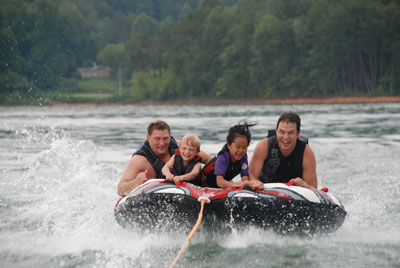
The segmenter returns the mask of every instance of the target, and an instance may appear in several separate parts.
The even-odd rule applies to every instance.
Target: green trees
[[[147,98],[191,98],[196,97],[219,98],[247,98],[302,97],[344,95],[359,95],[398,94],[400,85],[396,75],[398,71],[398,47],[399,37],[395,29],[399,24],[399,4],[393,0],[388,2],[351,0],[341,1],[311,0],[297,1],[282,1],[274,0],[254,1],[241,1],[234,7],[223,6],[214,1],[203,1],[199,8],[173,25],[169,30],[170,35],[168,39],[161,39],[161,43],[166,44],[163,48],[161,65],[159,69],[168,70],[168,78],[163,81],[163,94],[152,95]]]
[[[61,80],[65,77],[71,76],[76,69],[80,64],[80,53],[86,49],[85,45],[88,41],[83,18],[72,5],[56,5],[55,1],[45,0],[39,0],[34,3],[19,1],[1,1],[2,20],[1,24],[2,64],[4,64],[0,71],[2,80],[10,80],[18,74],[22,81],[30,81],[24,84],[11,82],[2,85],[1,90],[19,90],[26,91],[33,86],[45,90],[50,90],[58,85]],[[5,64],[7,68],[3,68]]]
[[[166,68],[172,72],[175,79],[170,89],[176,92],[181,98],[206,97],[211,97],[214,86],[220,75],[222,70],[218,57],[223,48],[224,34],[228,29],[226,21],[230,15],[224,12],[224,8],[214,1],[204,1],[199,10],[182,19],[173,29],[170,45],[166,50],[166,57],[165,64]],[[228,15],[224,17],[220,15]]]
[[[387,16],[391,17],[389,9],[399,10],[398,4],[392,3],[386,6],[379,1],[354,1],[331,2],[324,7],[325,12],[316,6],[310,11],[310,17],[315,21],[322,22],[311,24],[313,45],[310,56],[313,75],[317,75],[321,77],[319,84],[319,88],[326,88],[329,95],[379,94],[390,93],[390,87],[384,85],[382,78],[388,75],[388,63],[392,61],[389,50],[397,34],[386,30],[392,29],[394,21],[388,22]],[[377,88],[381,89],[378,93]]]
[[[125,49],[125,45],[123,44],[108,44],[100,51],[97,57],[98,62],[111,67],[115,70],[118,70],[119,90],[119,96],[122,96],[122,69],[126,63],[125,56],[124,58]]]
[[[118,1],[92,0],[84,1],[64,0],[0,1],[0,95],[39,90],[50,92],[58,89],[65,79],[77,77],[76,68],[85,65],[90,65],[95,61],[111,66],[124,82],[130,85],[130,91],[125,97],[135,101],[147,99],[157,100],[199,98],[270,98],[345,95],[391,95],[400,94],[400,1],[360,0],[239,0],[146,0]]]

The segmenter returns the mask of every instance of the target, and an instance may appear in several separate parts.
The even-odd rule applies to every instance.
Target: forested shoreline
[[[84,91],[77,69],[97,64],[111,67],[116,78],[123,86],[111,93],[106,102],[132,102],[189,99],[262,99],[331,97],[338,96],[398,96],[400,91],[400,1],[354,0],[236,0],[146,0],[118,1],[96,0],[81,1],[71,0],[48,0],[14,1],[0,0],[0,104],[42,103],[46,104],[76,102],[70,94]]]

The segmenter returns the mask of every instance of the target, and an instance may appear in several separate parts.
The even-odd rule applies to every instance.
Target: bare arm
[[[162,169],[162,173],[166,178],[168,181],[172,181],[174,177],[174,175],[169,171],[173,168],[175,157],[175,155],[173,155],[164,166]]]
[[[250,181],[250,179],[248,175],[244,175],[246,176],[242,176],[241,179],[243,181]]]
[[[225,178],[221,175],[217,175],[216,182],[218,186],[222,188],[233,187],[248,187],[249,185],[249,181],[247,180],[243,180],[239,182],[228,181],[224,179]]]
[[[318,183],[316,169],[316,159],[314,153],[309,145],[306,145],[306,146],[303,157],[303,179],[308,185],[309,186],[316,188],[318,187]]]
[[[210,155],[202,151],[200,151],[199,154],[200,155],[202,159],[201,158],[201,163],[206,164],[210,162],[212,158]]]
[[[190,181],[195,179],[199,174],[201,170],[201,163],[195,163],[197,164],[193,167],[192,171],[186,174],[178,176],[175,176],[174,179],[175,183],[177,181],[183,180]]]
[[[314,154],[312,150],[309,146],[310,145],[306,145],[303,157],[303,169],[302,178],[297,177],[297,178],[292,179],[293,183],[293,185],[304,187],[310,187],[317,188],[318,184],[317,180],[316,167],[316,162]]]
[[[264,163],[264,162],[268,155],[268,138],[265,138],[259,142],[256,146],[251,159],[249,167],[250,180],[258,179],[261,173]]]
[[[123,196],[131,192],[135,188],[141,184],[148,178],[151,178],[156,176],[155,172],[153,168],[146,158],[140,155],[134,155],[131,159],[124,171],[121,179],[118,185],[117,191],[119,195]]]
[[[258,142],[252,156],[249,167],[249,180],[250,180],[249,184],[250,188],[254,190],[257,189],[262,189],[264,188],[264,184],[258,179],[261,173],[264,163],[264,162],[268,155],[268,138],[265,138],[259,142]]]

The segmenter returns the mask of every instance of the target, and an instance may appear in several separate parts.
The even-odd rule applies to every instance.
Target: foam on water
[[[116,199],[115,192],[118,172],[115,167],[102,164],[96,162],[96,147],[93,142],[84,140],[77,142],[67,138],[62,138],[49,143],[49,148],[39,153],[26,172],[20,177],[9,182],[10,189],[14,188],[13,193],[5,196],[5,201],[15,208],[6,225],[2,227],[1,244],[2,252],[8,251],[10,255],[21,255],[27,258],[35,258],[42,255],[53,257],[67,255],[79,255],[83,252],[115,250],[116,245],[119,253],[134,257],[153,245],[153,241],[148,237],[142,238],[139,248],[134,235],[118,226],[113,216],[113,209]]]
[[[148,122],[160,115],[171,124],[174,134],[178,139],[189,130],[199,134],[202,140],[202,149],[215,155],[223,145],[228,127],[253,114],[253,119],[261,122],[253,130],[253,142],[248,149],[250,158],[256,142],[265,136],[266,129],[273,127],[280,112],[287,109],[299,110],[303,117],[304,134],[310,136],[310,143],[317,157],[320,187],[326,186],[344,202],[348,215],[343,226],[335,233],[311,238],[285,237],[266,230],[250,228],[225,234],[207,234],[200,228],[177,267],[242,267],[245,262],[254,267],[265,267],[266,263],[276,267],[391,267],[398,265],[400,240],[400,208],[397,203],[400,196],[399,157],[400,145],[396,121],[400,107],[391,104],[387,107],[378,104],[369,109],[362,106],[351,108],[345,105],[340,106],[247,106],[233,107],[232,111],[219,107],[212,112],[206,109],[175,108],[160,109],[150,116],[150,108],[136,111],[132,108],[74,109],[47,108],[37,109],[3,109],[0,125],[0,215],[0,262],[7,267],[167,267],[172,261],[186,238],[187,232],[154,233],[125,229],[118,225],[112,211],[117,200],[116,187],[122,172],[132,153],[143,140]],[[361,110],[364,115],[348,118],[352,114]],[[378,114],[370,113],[371,109]]]

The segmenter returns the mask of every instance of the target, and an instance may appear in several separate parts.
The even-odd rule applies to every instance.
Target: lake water
[[[171,125],[173,137],[180,138],[188,132],[197,133],[202,141],[202,150],[215,155],[224,144],[228,128],[244,118],[259,122],[252,130],[253,139],[249,149],[250,158],[258,140],[264,137],[268,129],[273,129],[280,114],[289,110],[298,112],[302,119],[302,133],[308,136],[317,159],[317,170],[320,188],[325,187],[342,199],[348,213],[344,225],[336,233],[309,238],[278,235],[270,231],[252,229],[221,235],[209,236],[200,229],[175,267],[400,267],[400,103],[377,103],[369,104],[277,105],[175,106],[146,107],[130,106],[71,107],[0,107],[0,267],[169,267],[186,238],[187,232],[159,233],[145,233],[140,230],[127,230],[118,225],[114,217],[113,209],[118,198],[116,188],[121,175],[132,154],[144,140],[148,123],[156,119],[163,119]]]

